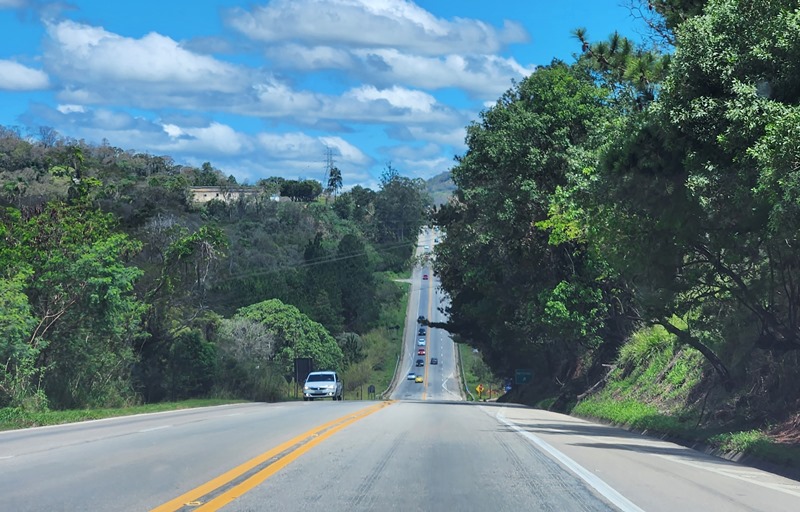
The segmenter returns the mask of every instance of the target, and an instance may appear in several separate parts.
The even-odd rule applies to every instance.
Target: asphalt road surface
[[[457,385],[453,342],[444,333],[426,329],[426,360],[436,354],[441,365],[425,365],[422,384],[400,379],[390,401],[327,401],[234,405],[145,415],[0,433],[0,511],[315,511],[561,511],[800,511],[800,482],[723,460],[670,443],[561,415],[514,405],[464,402]],[[424,283],[420,276],[430,268],[415,272],[403,358],[400,363],[403,372],[416,371],[416,317],[421,314],[436,321],[440,300],[433,275]]]
[[[427,263],[421,267],[415,268],[412,274],[411,289],[403,349],[399,369],[399,380],[390,398],[397,400],[461,400],[462,396],[457,371],[455,345],[447,332],[441,329],[431,329],[420,325],[417,321],[418,317],[423,316],[431,322],[444,322],[446,318],[440,309],[446,302],[446,297],[442,295],[436,278],[433,274],[431,265]],[[417,256],[431,255],[435,244],[436,233],[427,229],[420,238],[417,250]],[[423,382],[418,384],[411,376],[412,372],[415,376],[423,376]],[[425,328],[425,334],[419,335],[418,330],[421,326]],[[423,361],[423,366],[417,366],[417,360]],[[436,359],[438,364],[431,364],[431,359]],[[419,344],[420,339],[424,341],[424,345]],[[420,349],[424,349],[424,354],[419,353]]]

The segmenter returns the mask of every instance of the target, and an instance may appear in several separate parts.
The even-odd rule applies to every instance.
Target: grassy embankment
[[[28,411],[17,408],[0,408],[0,430],[9,430],[48,425],[54,425],[122,416],[169,411],[191,408],[213,406],[241,402],[245,401],[226,399],[193,399],[177,402],[168,402],[110,409],[94,409],[55,411]]]
[[[621,350],[618,359],[602,391],[579,402],[572,411],[573,415],[599,420],[654,435],[664,435],[680,440],[705,444],[727,453],[747,454],[770,462],[794,468],[800,467],[800,449],[797,445],[777,442],[768,435],[769,424],[755,429],[752,420],[746,417],[726,417],[724,421],[717,420],[715,413],[724,394],[716,388],[711,388],[706,374],[708,370],[700,353],[693,349],[676,345],[672,337],[661,327],[640,330]]]
[[[394,275],[390,276],[403,291],[401,299],[393,307],[385,309],[381,313],[378,327],[362,335],[363,346],[365,357],[364,361],[351,366],[343,372],[343,380],[345,384],[345,399],[368,399],[368,385],[375,385],[376,398],[387,389],[393,378],[403,342],[403,330],[405,322],[410,289],[410,284],[403,281],[410,278],[410,275]]]
[[[462,367],[461,375],[462,381],[462,386],[465,384],[472,396],[466,395],[467,400],[479,400],[479,395],[476,389],[479,383],[485,388],[481,398],[483,400],[496,398],[503,393],[502,388],[502,381],[493,376],[492,372],[482,359],[479,353],[473,352],[472,347],[461,343],[456,344]]]

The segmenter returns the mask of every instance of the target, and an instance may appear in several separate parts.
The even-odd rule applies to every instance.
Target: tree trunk
[[[668,321],[663,320],[655,323],[663,326],[669,332],[677,337],[680,342],[698,350],[712,366],[720,378],[726,391],[732,391],[734,383],[726,366],[711,348],[704,344],[688,332],[678,328]]]

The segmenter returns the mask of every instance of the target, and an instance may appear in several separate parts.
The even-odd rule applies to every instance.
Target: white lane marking
[[[501,422],[530,441],[570,470],[623,512],[645,512],[594,474],[538,437],[518,426],[506,418],[502,410],[494,416]]]
[[[141,430],[138,431],[138,433],[144,433],[165,429],[170,428],[173,426],[171,425],[162,425],[164,426],[159,426]]]
[[[775,479],[781,478],[766,472],[760,473],[755,473],[746,471],[742,472],[735,469],[727,470],[718,468],[711,465],[679,458],[675,456],[671,456],[659,454],[654,455],[668,460],[686,465],[694,468],[709,471],[724,476],[732,478],[791,495],[800,497],[800,485],[788,483],[767,482],[757,480],[753,477],[762,477],[766,476]],[[750,477],[744,476],[749,474]]]
[[[10,455],[8,456],[0,456],[0,460],[4,460],[11,459],[15,457],[14,455]]]
[[[442,383],[442,387],[445,391],[447,393],[453,396],[458,400],[463,400],[463,399],[460,394],[458,394],[452,391],[447,387],[447,383],[452,379],[454,379],[454,373],[452,372],[448,376]]]
[[[705,461],[692,456],[692,452],[687,448],[686,455],[674,454],[653,454],[654,456],[698,469],[708,471],[719,475],[736,479],[795,496],[800,496],[800,485],[789,479],[767,472],[745,466],[741,466],[721,460],[713,460]],[[675,447],[669,443],[653,441],[630,439],[626,438],[624,443],[639,446]],[[605,440],[594,437],[581,435],[582,438],[589,439],[594,443],[619,444],[619,439],[611,439]],[[764,481],[765,478],[772,481]],[[552,431],[558,432],[557,428]]]

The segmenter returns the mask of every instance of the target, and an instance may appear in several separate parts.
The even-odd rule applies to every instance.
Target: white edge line
[[[112,422],[126,419],[151,416],[164,415],[195,410],[219,408],[235,406],[239,405],[258,404],[258,402],[244,402],[240,403],[222,404],[211,406],[195,407],[152,412],[139,413],[135,414],[116,416],[112,416],[103,418],[40,426],[0,431],[0,436],[13,433],[55,429],[72,426],[81,425],[89,425],[97,423]]]
[[[586,469],[570,458],[547,443],[543,440],[506,419],[502,411],[497,413],[496,418],[501,422],[523,436],[552,457],[565,466],[613,504],[619,508],[624,512],[645,512],[626,498],[594,474]]]
[[[171,425],[161,425],[163,426],[158,426],[150,428],[139,430],[138,433],[145,433],[170,428],[173,426]]]

